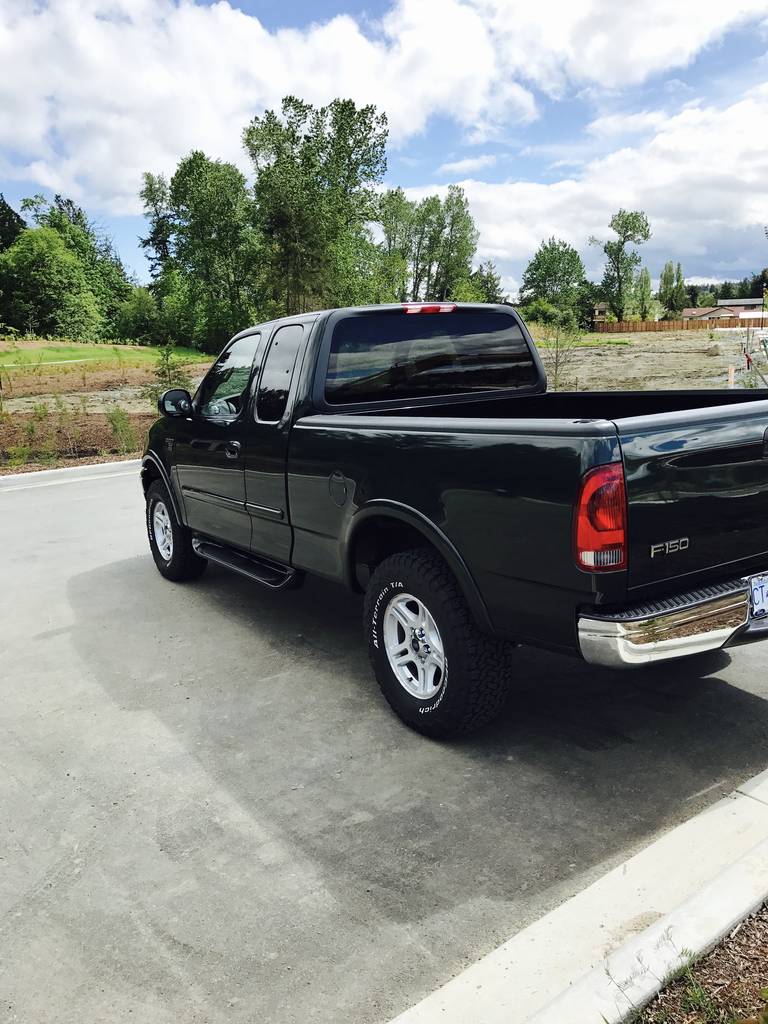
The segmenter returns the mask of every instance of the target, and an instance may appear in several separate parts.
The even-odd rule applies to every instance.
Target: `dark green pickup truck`
[[[307,572],[338,581],[365,594],[365,627],[373,667],[385,697],[407,724],[431,736],[448,736],[482,725],[499,709],[515,676],[514,647],[522,643],[576,655],[598,665],[620,668],[693,654],[768,636],[768,391],[546,393],[546,378],[531,336],[508,305],[410,303],[303,314],[256,326],[237,335],[217,359],[193,397],[180,389],[164,393],[141,466],[150,546],[160,573],[176,582],[197,577],[211,560],[274,589],[298,586]]]

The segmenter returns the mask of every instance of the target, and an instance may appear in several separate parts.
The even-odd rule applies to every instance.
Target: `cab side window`
[[[294,366],[303,335],[303,326],[299,324],[290,324],[280,328],[275,332],[266,357],[258,390],[256,408],[259,421],[278,422],[285,412]]]
[[[250,335],[235,342],[222,352],[201,384],[196,397],[195,404],[198,414],[206,418],[231,420],[238,417],[247,401],[247,390],[261,335]]]

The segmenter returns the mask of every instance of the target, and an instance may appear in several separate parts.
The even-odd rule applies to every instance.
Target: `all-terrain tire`
[[[372,666],[383,695],[397,715],[410,727],[423,734],[436,738],[446,738],[470,732],[488,723],[499,713],[508,695],[514,645],[488,636],[478,628],[454,575],[437,553],[429,549],[415,549],[391,556],[383,561],[373,573],[366,591],[364,606],[364,622]],[[444,673],[434,681],[440,688],[425,699],[411,693],[398,678],[390,662],[385,643],[385,626],[388,610],[398,596],[411,595],[427,608],[438,630],[444,653]]]
[[[150,548],[156,565],[160,573],[167,579],[179,582],[198,578],[205,570],[208,562],[193,550],[190,530],[178,521],[165,484],[160,480],[154,480],[146,491],[146,524]],[[156,516],[158,524],[167,524],[162,549],[158,540],[158,533],[163,537],[162,527],[156,524]]]

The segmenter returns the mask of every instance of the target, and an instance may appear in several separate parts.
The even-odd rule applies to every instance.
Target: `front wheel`
[[[373,573],[366,594],[364,614],[371,662],[382,693],[397,715],[412,728],[434,738],[444,738],[473,731],[496,717],[507,697],[513,645],[488,636],[479,630],[452,572],[437,554],[429,550],[417,549],[390,556]]]
[[[161,574],[168,579],[175,581],[183,581],[199,577],[207,566],[207,560],[197,555],[192,546],[190,531],[177,521],[167,489],[162,481],[156,480],[149,487],[146,493],[146,524],[150,548],[156,565]]]

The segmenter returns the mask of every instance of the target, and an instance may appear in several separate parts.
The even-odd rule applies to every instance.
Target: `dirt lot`
[[[63,464],[70,460],[114,457],[140,451],[147,427],[154,417],[153,402],[146,397],[146,388],[154,379],[158,353],[152,349],[27,339],[23,341],[0,338],[0,472]],[[737,329],[708,332],[687,332],[586,335],[570,355],[565,377],[568,390],[638,390],[686,388],[722,388],[727,386],[729,365],[737,367],[737,384],[743,381],[741,346],[746,333]],[[191,350],[178,350],[189,380],[194,388],[212,359]]]
[[[641,333],[616,335],[587,335],[569,357],[565,375],[568,390],[669,390],[677,388],[725,388],[728,381],[728,366],[736,367],[738,381],[745,363],[740,349],[747,333],[737,329],[700,332]]]
[[[47,414],[31,413],[6,414],[0,423],[0,472],[75,464],[79,461],[96,461],[104,457],[129,456],[142,450],[149,427],[156,417],[153,413],[128,414],[120,411],[111,417],[102,413],[80,413],[66,409]]]
[[[81,461],[108,460],[137,454],[142,449],[148,427],[156,417],[153,399],[147,395],[147,388],[154,383],[158,351],[134,346],[114,346],[43,340],[0,338],[0,473],[73,464]],[[188,349],[176,353],[191,386],[195,386],[212,359]]]

